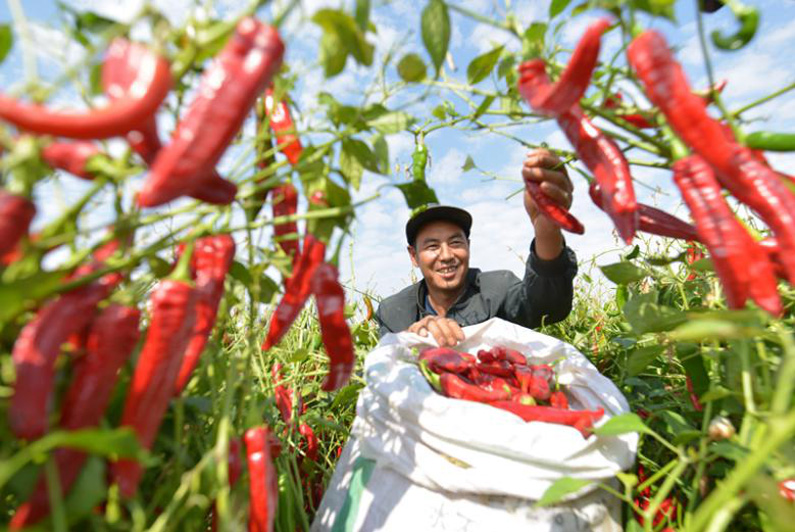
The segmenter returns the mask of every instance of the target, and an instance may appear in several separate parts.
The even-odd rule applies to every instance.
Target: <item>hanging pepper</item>
[[[640,203],[638,203],[638,228],[640,231],[665,237],[695,241],[699,240],[696,228],[692,225],[678,218],[652,206]],[[591,199],[596,206],[602,209],[603,205],[603,197],[599,186],[596,181],[592,181],[589,187],[589,194]]]
[[[773,268],[766,254],[736,219],[731,209],[722,196],[720,187],[709,165],[698,156],[692,155],[674,162],[674,180],[691,212],[701,239],[709,251],[717,273],[722,282],[730,308],[742,308],[749,296],[762,308],[774,315],[780,315],[782,311]]]
[[[105,92],[111,100],[123,99],[136,89],[134,85],[138,70],[146,67],[147,58],[150,53],[146,47],[123,39],[116,39],[111,44],[102,72],[102,84]],[[197,199],[213,204],[229,204],[237,194],[237,187],[232,183],[221,178],[213,167],[201,178],[195,179],[194,188],[187,194]],[[155,115],[151,115],[125,136],[132,149],[142,158],[147,165],[151,166],[162,147],[158,131]]]
[[[281,65],[284,46],[275,29],[249,17],[238,22],[235,33],[204,74],[196,97],[177,126],[170,143],[159,152],[153,164],[148,178],[138,196],[138,204],[145,207],[156,206],[192,192],[197,181],[201,181],[208,168],[214,168],[243,123],[258,96],[270,82]]]
[[[271,190],[272,206],[272,213],[274,218],[285,216],[290,216],[296,214],[298,201],[298,193],[296,189],[290,182],[276,186]],[[285,253],[293,257],[293,265],[298,260],[300,253],[298,237],[298,228],[296,221],[274,224],[274,233],[276,241]]]
[[[744,138],[745,145],[750,148],[768,151],[773,151],[784,152],[795,151],[795,133],[780,133],[765,131],[758,131],[749,134]]]
[[[740,28],[734,34],[727,36],[716,30],[712,32],[711,37],[713,43],[717,48],[725,50],[736,50],[741,48],[750,42],[755,35],[759,22],[759,12],[757,8],[740,3],[740,0],[729,0],[728,4],[734,15],[740,24]]]
[[[566,425],[571,426],[578,430],[587,438],[595,422],[599,420],[604,415],[604,410],[600,406],[596,411],[580,410],[570,410],[544,406],[523,405],[519,403],[508,401],[497,401],[490,404],[501,409],[506,410],[520,417],[526,422],[537,421],[549,423]]]
[[[318,440],[312,428],[306,423],[299,424],[299,432],[306,442],[305,455],[307,459],[313,462],[317,462],[319,454]]]
[[[303,149],[296,133],[295,125],[291,117],[289,108],[284,98],[275,102],[273,89],[270,85],[265,91],[264,101],[266,114],[269,118],[270,128],[274,131],[278,148],[287,158],[292,166],[297,164]]]
[[[625,114],[623,113],[617,113],[615,116],[626,121],[627,122],[640,129],[650,128],[655,127],[644,114],[638,113]],[[605,98],[604,105],[605,109],[620,109],[623,98],[622,94],[619,91]]]
[[[273,532],[273,521],[276,511],[278,496],[278,484],[277,473],[269,455],[268,440],[269,430],[263,426],[247,430],[244,437],[246,445],[247,458],[249,473],[249,530],[253,532]]]
[[[285,423],[289,425],[292,421],[293,417],[293,401],[294,389],[282,383],[280,374],[283,368],[281,363],[275,363],[271,371],[274,384],[274,395],[277,407]],[[304,408],[302,398],[299,392],[296,410],[300,413]]]
[[[601,18],[590,25],[578,43],[566,68],[557,82],[553,84],[548,82],[536,84],[532,83],[532,79],[542,80],[547,78],[545,61],[541,59],[536,59],[524,62],[519,68],[522,79],[526,76],[531,79],[519,81],[519,92],[528,103],[534,111],[553,116],[557,116],[568,111],[580,101],[588,87],[599,55],[601,35],[611,26],[611,21],[606,18]]]
[[[700,401],[698,396],[694,390],[692,379],[688,374],[686,380],[686,385],[689,397],[691,404],[696,411],[699,412],[703,411],[703,406]]]
[[[226,234],[201,238],[196,241],[191,262],[192,268],[195,272],[196,310],[196,321],[189,344],[182,359],[175,386],[175,395],[179,395],[187,384],[204,349],[215,324],[219,305],[224,293],[224,281],[231,267],[235,253],[235,242],[231,236]]]
[[[329,371],[321,387],[324,391],[333,391],[345,385],[349,379],[353,369],[355,360],[354,350],[352,337],[344,315],[345,302],[344,291],[338,280],[338,273],[336,267],[328,263],[322,263],[315,268],[311,278],[311,291],[315,297],[323,342],[330,361]]]
[[[475,385],[470,384],[456,374],[450,373],[443,373],[440,377],[440,384],[443,394],[448,397],[485,403],[490,403],[496,401],[506,401],[510,399],[510,391],[502,389],[487,390]]]
[[[310,294],[310,284],[315,268],[324,261],[325,249],[325,244],[310,233],[306,234],[303,244],[303,250],[291,276],[286,283],[285,294],[272,314],[271,321],[266,338],[262,346],[262,350],[266,351],[278,343],[287,331],[303,307]]]
[[[786,272],[780,256],[780,249],[777,242],[774,238],[766,238],[759,241],[759,244],[767,254],[774,268],[777,277],[783,279],[786,277]]]
[[[29,227],[36,213],[36,207],[30,200],[16,194],[10,193],[0,189],[0,256],[6,255],[14,250],[21,239],[28,233]]]
[[[188,279],[188,258],[183,254],[172,277],[161,281],[153,290],[151,296],[150,324],[143,347],[140,353],[126,398],[120,425],[133,428],[142,447],[150,450],[173,393],[183,354],[190,343],[196,319],[196,291],[192,285],[183,279]],[[111,465],[112,476],[124,497],[134,496],[143,471],[140,464],[135,460],[123,459]]]
[[[541,212],[563,229],[574,234],[584,234],[585,230],[584,225],[573,215],[566,208],[554,201],[541,190],[539,183],[532,181],[526,181],[525,185],[532,198]]]
[[[36,317],[23,327],[13,347],[12,354],[16,375],[15,389],[8,412],[9,424],[16,437],[32,440],[40,437],[46,432],[50,402],[54,391],[55,363],[62,346],[70,336],[84,331],[91,321],[98,303],[108,296],[119,279],[112,276],[106,276],[98,280],[61,295],[41,308]],[[96,266],[88,265],[76,271],[76,278],[92,271]]]
[[[70,431],[99,425],[111,396],[120,368],[130,356],[139,339],[139,326],[140,312],[134,308],[111,304],[103,310],[93,322],[87,337],[85,354],[75,362],[73,378],[64,398],[59,425],[62,429]],[[12,530],[23,528],[37,522],[50,513],[50,501],[45,477],[41,477],[28,501],[19,507],[10,524]],[[86,457],[83,452],[65,448],[56,450],[54,455],[62,494],[67,494],[83,467]]]
[[[428,150],[426,145],[425,145],[422,133],[418,138],[412,157],[412,174],[414,181],[425,181],[426,168],[428,163]]]
[[[140,67],[135,72],[135,77],[130,84],[135,89],[114,100],[107,107],[82,111],[65,112],[53,111],[38,105],[26,104],[4,95],[0,95],[0,117],[22,130],[42,134],[78,139],[91,140],[122,136],[141,125],[145,120],[154,115],[172,88],[172,81],[169,63],[164,59],[147,48],[141,47]],[[117,49],[112,44],[108,51],[108,58],[112,59]]]
[[[680,64],[676,62],[663,36],[657,32],[649,30],[634,39],[628,49],[629,61],[645,88],[648,97],[662,111],[677,134],[714,169],[719,180],[736,198],[753,209],[767,226],[772,229],[781,246],[789,283],[795,283],[795,196],[770,168],[755,159],[752,152],[728,136],[719,122],[708,115],[704,101],[692,93]]]
[[[47,165],[55,169],[60,169],[70,173],[75,176],[85,180],[93,180],[95,175],[88,171],[87,165],[91,158],[103,155],[98,146],[91,142],[86,141],[68,142],[57,141],[51,143],[42,150],[42,158]]]

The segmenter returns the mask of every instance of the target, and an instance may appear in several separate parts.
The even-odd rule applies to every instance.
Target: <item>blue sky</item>
[[[474,216],[471,265],[485,270],[508,269],[521,276],[533,231],[518,195],[506,199],[520,187],[519,172],[526,150],[516,143],[493,134],[447,129],[431,133],[426,139],[433,160],[427,177],[442,202],[467,208]],[[405,247],[403,228],[409,212],[397,190],[380,186],[406,180],[404,172],[386,176],[367,173],[355,198],[366,198],[379,189],[382,197],[358,211],[350,247],[340,267],[349,286],[387,296],[411,282],[414,274]],[[795,2],[748,2],[761,8],[761,25],[754,42],[738,52],[723,52],[710,48],[717,79],[729,80],[724,95],[730,110],[795,81],[790,52],[795,49]],[[301,112],[301,127],[318,123],[312,112],[317,93],[325,90],[341,101],[358,105],[377,72],[349,63],[344,73],[327,81],[316,63],[320,29],[308,20],[318,7],[348,5],[354,2],[310,1],[292,15],[282,32],[291,68],[302,74],[293,96]],[[609,220],[589,202],[584,179],[572,172],[576,192],[572,211],[587,226],[584,236],[567,235],[568,244],[576,251],[585,272],[592,260],[599,264],[613,263],[624,246],[615,238]],[[367,36],[376,47],[376,58],[392,48],[397,58],[412,50],[428,60],[419,36],[421,2],[396,1],[385,4],[375,1],[372,16],[379,32]],[[40,75],[51,80],[81,56],[78,49],[67,46],[55,17],[54,1],[23,1],[35,37]],[[520,43],[507,34],[481,23],[475,23],[453,12],[450,50],[456,70],[446,66],[445,75],[453,82],[466,83],[466,67],[471,59],[501,43],[516,51]],[[694,18],[694,2],[677,2],[675,24],[659,19],[642,21],[664,32],[677,51],[694,87],[704,88],[707,84]],[[668,172],[632,167],[639,198],[687,218]],[[86,185],[66,175],[36,190],[41,213],[34,224],[41,225],[86,189]],[[795,93],[789,93],[747,114],[758,121],[747,129],[795,130]],[[529,141],[567,149],[571,148],[553,123],[514,126],[507,131]],[[68,4],[126,21],[141,5],[141,1],[91,0],[67,0]],[[598,13],[592,12],[568,19],[557,39],[564,47],[571,47]],[[388,137],[392,167],[409,165],[414,139],[408,133]],[[548,1],[511,2],[522,26],[547,19]],[[0,81],[7,90],[24,78],[18,38],[12,54],[0,69]],[[174,24],[180,24],[193,10],[194,1],[155,1]],[[450,1],[494,18],[503,18],[504,2],[495,0]],[[706,29],[732,30],[735,23],[728,8],[705,18]],[[422,121],[441,100],[435,96],[403,108]],[[213,1],[209,15],[224,17],[241,9],[245,2]],[[501,179],[494,181],[475,171],[461,172],[466,156],[471,156],[479,168]],[[100,228],[112,212],[100,208],[86,224]],[[617,51],[618,40],[611,35],[603,40],[602,59]],[[795,159],[788,156],[772,156],[773,165],[786,173]],[[223,175],[241,152],[234,149],[229,151],[218,167]],[[402,106],[419,93],[419,89],[387,102],[388,107]],[[467,103],[448,91],[442,97],[463,111]],[[484,90],[493,90],[503,82],[491,77],[477,85]],[[63,92],[53,101],[67,104],[74,100],[74,93]],[[11,20],[7,4],[0,4],[0,21]],[[141,185],[138,177],[129,181],[128,196]],[[397,80],[394,64],[388,70],[388,80]],[[271,7],[262,9],[260,16],[268,20]],[[160,128],[170,128],[174,125],[164,118]],[[114,141],[107,147],[112,151],[122,148]],[[137,28],[139,37],[145,37],[147,28]],[[245,131],[254,130],[250,120]]]

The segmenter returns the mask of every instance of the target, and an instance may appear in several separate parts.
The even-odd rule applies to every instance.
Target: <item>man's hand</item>
[[[427,316],[411,325],[407,330],[427,338],[429,332],[441,347],[453,347],[460,341],[464,340],[465,335],[462,329],[458,323],[451,319],[437,316]]]
[[[545,149],[537,149],[529,152],[522,166],[522,176],[525,183],[532,181],[539,183],[541,190],[551,199],[567,209],[571,206],[573,198],[573,185],[567,174],[562,162],[556,155]],[[546,216],[541,213],[529,192],[525,189],[524,200],[525,208],[535,229],[536,239],[536,253],[540,258],[548,260],[556,258],[560,253],[563,243],[562,235],[559,227]]]

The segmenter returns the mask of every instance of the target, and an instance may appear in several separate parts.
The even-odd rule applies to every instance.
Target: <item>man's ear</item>
[[[419,268],[419,265],[417,260],[416,251],[414,247],[410,245],[406,247],[408,252],[413,266]]]

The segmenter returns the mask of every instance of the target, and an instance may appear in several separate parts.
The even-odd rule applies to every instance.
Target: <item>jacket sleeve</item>
[[[379,338],[381,338],[385,335],[392,332],[397,332],[390,329],[386,324],[382,315],[382,311],[383,305],[379,305],[374,315],[379,328]]]
[[[573,291],[573,280],[577,272],[577,265],[575,253],[565,245],[560,255],[553,260],[542,260],[535,253],[535,239],[531,245],[524,277],[521,281],[512,275],[513,280],[507,288],[505,299],[498,313],[499,317],[528,328],[535,328],[543,324],[551,324],[565,319],[572,309]]]

